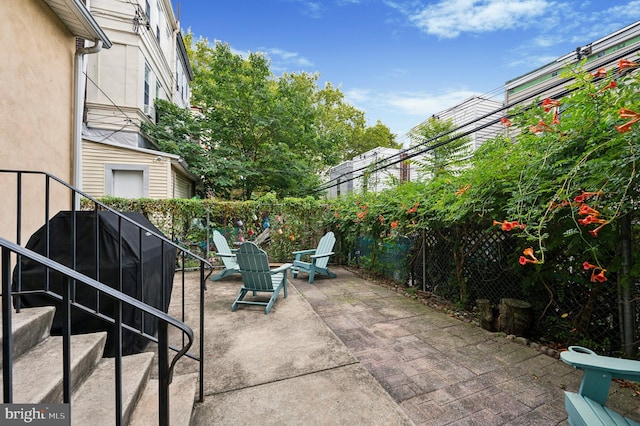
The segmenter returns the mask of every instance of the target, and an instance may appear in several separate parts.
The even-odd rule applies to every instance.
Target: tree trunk
[[[492,331],[496,331],[496,323],[493,308],[489,299],[478,299],[476,302],[479,310],[480,316],[480,323],[481,327],[487,330]]]
[[[529,335],[532,327],[532,321],[533,317],[532,313],[531,304],[525,301],[509,298],[505,298],[500,300],[499,308],[498,329],[508,334],[512,334],[518,336],[525,336]]]

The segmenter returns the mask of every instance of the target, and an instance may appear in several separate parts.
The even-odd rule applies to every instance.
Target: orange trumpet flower
[[[595,274],[595,269],[592,273],[591,278],[591,282],[604,282],[608,280],[608,278],[603,274],[607,271],[604,269],[603,269],[597,274]]]
[[[534,253],[533,248],[529,247],[531,248],[526,248],[523,252],[524,256],[520,256],[519,261],[520,265],[524,265],[528,263],[538,264],[539,260],[535,257]],[[526,257],[525,256],[531,257],[530,258],[530,259]]]
[[[619,73],[622,73],[623,70],[627,68],[632,68],[637,67],[640,65],[638,63],[624,59],[620,59],[618,63]]]
[[[544,99],[541,104],[545,112],[549,112],[552,108],[559,107],[560,105],[560,101],[549,98]]]
[[[622,108],[618,111],[621,118],[630,118],[631,120],[624,124],[619,126],[613,126],[621,133],[623,133],[631,130],[631,126],[636,123],[640,121],[640,114],[626,108]]]
[[[608,223],[604,222],[606,223],[603,223],[595,229],[589,230],[589,233],[593,236],[597,238],[598,236],[598,232]]]
[[[607,70],[604,68],[599,68],[593,75],[592,73],[593,78],[603,78],[607,76]]]
[[[586,204],[582,203],[584,204],[581,204],[578,212],[579,215],[590,215],[596,217],[600,216],[600,212],[590,207]]]

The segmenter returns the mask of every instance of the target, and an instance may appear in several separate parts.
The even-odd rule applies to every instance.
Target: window
[[[147,23],[150,24],[151,18],[150,14],[151,12],[151,8],[149,0],[145,0],[145,12],[147,20]]]
[[[149,167],[144,165],[112,164],[105,164],[105,186],[104,191],[106,195],[125,198],[147,198],[149,195]]]
[[[143,103],[145,107],[147,111],[150,103],[150,69],[148,64],[145,64],[144,79],[144,96]]]
[[[156,4],[157,5],[157,9],[156,30],[156,38],[158,43],[160,44],[161,42],[160,24],[163,14],[162,6],[161,5],[160,0],[158,0]]]

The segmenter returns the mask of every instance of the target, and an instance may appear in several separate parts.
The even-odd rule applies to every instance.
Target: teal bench
[[[561,360],[567,364],[584,371],[583,377],[578,393],[565,391],[565,406],[568,416],[568,421],[571,426],[596,426],[603,425],[610,426],[627,425],[640,426],[640,424],[604,406],[608,396],[611,380],[615,378],[640,382],[640,361],[601,356],[589,349],[577,346],[570,346],[569,350],[561,353]]]

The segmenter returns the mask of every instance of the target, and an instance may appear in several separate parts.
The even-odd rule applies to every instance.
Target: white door
[[[113,170],[113,190],[112,195],[116,197],[129,198],[141,198],[145,197],[144,190],[144,174],[142,170]]]

